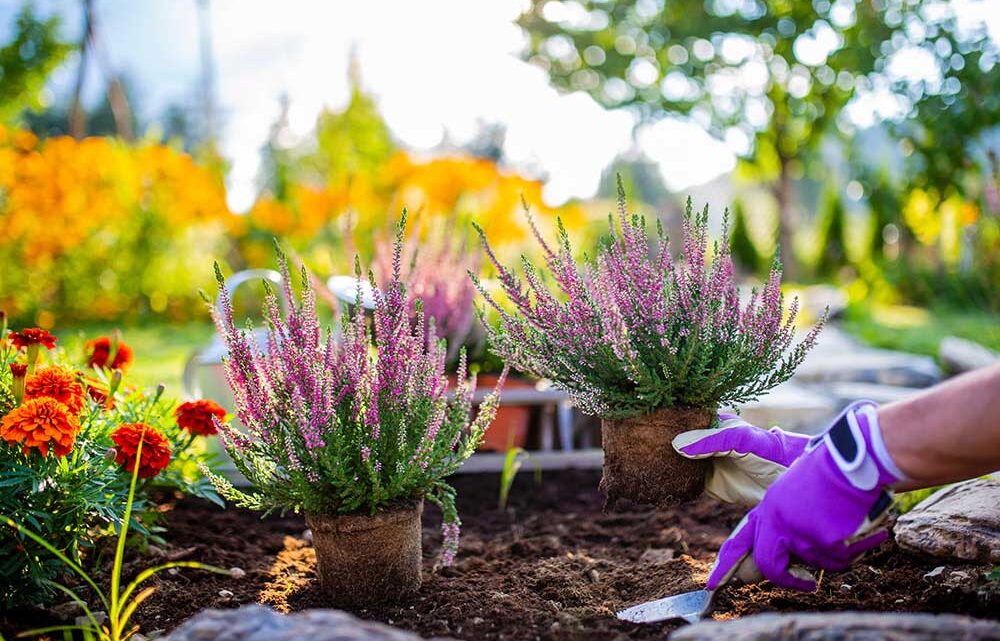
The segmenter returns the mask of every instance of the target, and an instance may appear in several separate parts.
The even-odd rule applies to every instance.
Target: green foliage
[[[563,3],[563,17],[555,13],[545,0],[535,0],[519,22],[531,38],[527,57],[544,68],[557,88],[585,91],[607,107],[635,106],[648,116],[700,113],[720,138],[734,126],[758,142],[752,158],[777,170],[777,159],[798,156],[801,147],[814,145],[854,94],[860,77],[874,71],[880,58],[879,45],[890,38],[892,30],[884,23],[882,13],[869,2],[849,2],[853,15],[847,24],[835,17],[835,4],[765,0],[739,9],[728,3],[705,3],[700,0],[648,3],[637,0],[592,1],[578,0]],[[827,35],[831,30],[842,43],[821,64],[805,65],[795,55],[795,39]],[[766,75],[761,84],[733,82],[761,61],[752,71]],[[747,52],[735,55],[725,50],[724,37],[740,43]],[[758,109],[763,106],[769,115],[767,122],[760,122]]]
[[[736,264],[752,274],[759,274],[766,273],[768,260],[758,249],[750,234],[745,208],[740,200],[733,203],[731,216],[732,220],[731,243],[733,260]]]
[[[498,508],[501,512],[506,510],[510,491],[516,476],[523,464],[523,460],[526,455],[523,448],[513,447],[508,450],[504,459],[504,464],[501,472],[499,493],[498,496]]]
[[[141,481],[135,503],[133,526],[140,539],[158,540],[157,512],[149,502],[149,492],[155,488],[169,488],[221,504],[211,484],[197,468],[213,462],[192,437],[176,425],[173,401],[162,397],[161,391],[125,390],[118,389],[112,410],[90,398],[79,419],[80,427],[73,449],[67,456],[59,457],[52,452],[44,457],[35,450],[25,454],[18,445],[0,441],[0,513],[40,534],[49,545],[79,565],[94,551],[99,539],[123,524],[121,515],[129,489],[129,476],[109,452],[115,445],[110,436],[121,423],[143,423],[165,435],[170,443],[172,453],[170,465],[155,477]],[[50,581],[62,571],[62,562],[50,556],[29,536],[4,529],[0,533],[0,606],[9,607],[17,604],[46,602],[56,594]],[[0,359],[0,370],[9,373],[9,364],[17,355],[6,349]],[[108,387],[105,380],[94,382],[100,387]],[[0,387],[9,386],[9,381],[0,379]],[[102,378],[101,374],[91,371],[88,376]]]
[[[996,351],[1000,351],[1000,327],[994,314],[983,310],[968,310],[938,307],[927,310],[918,310],[919,320],[911,323],[895,323],[885,318],[885,314],[878,313],[880,308],[862,304],[850,306],[842,325],[844,329],[873,346],[937,357],[941,340],[947,336],[952,335],[974,341]]]
[[[137,608],[156,591],[153,586],[139,590],[141,585],[160,572],[175,568],[194,568],[229,575],[227,570],[195,562],[185,561],[173,561],[144,570],[131,582],[121,589],[124,555],[133,512],[136,506],[136,490],[140,467],[135,465],[128,484],[124,504],[124,513],[119,521],[119,533],[111,572],[109,592],[102,591],[93,577],[84,570],[79,562],[51,543],[47,536],[39,535],[35,528],[28,528],[0,511],[0,521],[13,529],[21,539],[33,543],[52,556],[57,565],[78,575],[80,579],[96,593],[107,618],[107,623],[100,622],[92,609],[76,590],[66,585],[50,580],[43,581],[46,587],[60,592],[67,596],[85,612],[86,623],[67,626],[51,626],[27,631],[20,636],[40,635],[60,632],[81,631],[85,638],[100,641],[127,641],[138,633],[139,627],[129,623]],[[140,438],[136,453],[137,460],[142,456],[143,442]]]
[[[32,4],[27,1],[16,17],[11,40],[0,48],[0,124],[13,124],[25,110],[37,110],[45,106],[42,96],[45,83],[50,73],[61,64],[72,49],[71,45],[61,40],[58,35],[60,25],[57,16],[42,20],[37,17]]]
[[[845,239],[846,228],[845,221],[846,212],[839,186],[831,182],[827,186],[822,193],[819,206],[814,237],[816,257],[814,270],[819,277],[829,277],[834,276],[839,268],[847,263],[848,258]]]

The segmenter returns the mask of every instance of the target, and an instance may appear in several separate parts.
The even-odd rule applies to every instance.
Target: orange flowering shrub
[[[129,473],[133,472],[137,462],[136,456],[140,441],[142,445],[141,457],[138,461],[139,470],[138,475],[142,478],[149,478],[155,476],[169,464],[171,455],[170,443],[166,437],[155,429],[143,423],[124,423],[112,433],[111,438],[115,444],[115,461],[126,469]]]
[[[27,400],[3,417],[0,427],[0,439],[22,447],[24,453],[28,455],[33,448],[46,457],[51,447],[56,456],[65,456],[72,450],[80,425],[75,415],[69,412],[66,406],[52,398],[44,396]]]
[[[108,336],[102,336],[96,339],[90,340],[85,343],[85,350],[87,354],[87,367],[95,367],[103,369],[120,369],[124,371],[131,365],[133,358],[133,351],[127,344],[120,340],[114,340]]]
[[[180,404],[175,411],[175,415],[178,427],[185,430],[194,435],[213,435],[217,433],[215,420],[222,421],[226,415],[226,410],[213,401],[209,400],[197,400]]]
[[[556,216],[561,217],[569,230],[578,232],[591,224],[584,208],[572,203],[557,207],[548,206],[542,197],[542,182],[503,170],[492,160],[459,155],[423,160],[401,151],[393,154],[375,174],[360,173],[322,183],[298,182],[291,184],[281,199],[267,193],[261,197],[245,218],[245,225],[238,237],[243,256],[250,265],[266,265],[271,255],[271,238],[278,237],[296,247],[320,273],[349,270],[354,251],[370,257],[374,251],[372,239],[389,229],[405,206],[424,230],[448,226],[472,238],[470,222],[476,220],[492,238],[497,237],[497,247],[504,256],[515,257],[534,248],[528,241],[531,233],[522,214],[522,197],[531,207],[541,227],[548,233],[554,233]],[[331,264],[329,248],[346,244],[345,264]],[[344,233],[352,237],[344,242]]]
[[[35,345],[40,345],[52,350],[55,346],[57,338],[46,330],[39,328],[28,328],[20,332],[11,332],[9,336],[10,343],[17,348],[28,348]]]
[[[83,410],[86,402],[86,394],[82,384],[78,381],[75,373],[60,366],[47,366],[28,376],[25,383],[25,400],[47,397],[55,400],[64,405],[72,414],[77,415]]]
[[[105,320],[147,310],[185,317],[195,308],[196,290],[211,283],[211,273],[188,269],[191,263],[225,252],[225,232],[232,223],[221,175],[196,163],[190,156],[167,146],[145,142],[130,144],[114,139],[57,137],[40,140],[21,131],[0,129],[0,261],[4,263],[6,287],[0,295],[0,306],[18,318],[34,318],[47,327],[64,315],[76,320]]]
[[[120,367],[112,373],[100,366],[102,344],[110,348],[104,354],[104,365],[125,364],[119,358],[123,344],[117,337],[105,345],[99,338],[86,358],[91,364],[66,362],[65,353],[52,351],[46,358],[47,365],[35,368],[43,350],[54,346],[47,332],[29,330],[8,333],[0,313],[0,489],[0,513],[19,523],[30,523],[49,543],[78,563],[104,533],[112,530],[114,517],[123,512],[133,468],[156,485],[221,503],[199,466],[210,463],[202,448],[192,447],[194,430],[179,425],[172,400],[163,397],[163,388],[141,391],[124,384]],[[43,603],[55,595],[50,583],[61,569],[36,543],[8,527],[0,530],[0,610],[23,603]],[[144,536],[156,517],[145,483],[137,493],[134,514]],[[140,438],[143,443],[141,460],[135,460]]]

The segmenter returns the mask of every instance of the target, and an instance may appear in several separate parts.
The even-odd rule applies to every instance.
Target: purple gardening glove
[[[722,501],[750,506],[759,503],[768,487],[797,459],[804,453],[810,441],[810,437],[784,431],[777,427],[767,430],[751,425],[734,414],[719,413],[719,427],[683,432],[673,440],[673,448],[684,457],[696,459],[712,457],[712,464],[706,477],[706,492]]]
[[[779,586],[809,591],[816,589],[815,581],[792,575],[789,567],[793,558],[810,566],[833,571],[844,569],[863,553],[885,541],[889,534],[883,529],[877,530],[891,501],[890,486],[904,478],[885,448],[873,403],[862,401],[850,405],[823,435],[815,438],[807,449],[768,490],[759,505],[750,511],[723,546],[707,582],[707,588],[712,591],[727,582],[750,554],[764,578]]]

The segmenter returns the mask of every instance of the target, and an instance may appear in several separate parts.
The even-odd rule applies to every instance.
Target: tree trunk
[[[777,183],[773,186],[773,192],[777,202],[778,210],[778,238],[784,279],[793,280],[798,277],[798,266],[794,249],[794,239],[797,226],[797,219],[795,209],[794,185],[789,170],[789,159],[779,153],[780,165],[780,172]]]
[[[69,121],[68,126],[70,135],[76,139],[82,139],[86,134],[86,114],[82,104],[82,92],[85,84],[86,70],[89,58],[89,47],[92,35],[93,21],[93,5],[92,0],[83,0],[84,31],[80,46],[80,62],[69,113]]]

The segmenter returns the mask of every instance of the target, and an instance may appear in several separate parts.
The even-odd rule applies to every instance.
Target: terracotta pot
[[[331,606],[344,607],[363,607],[371,604],[391,602],[418,590],[421,584],[421,517],[423,504],[422,500],[409,506],[378,513],[373,516],[361,515],[333,515],[306,513],[306,521],[312,532],[320,582]]]
[[[605,510],[614,509],[619,502],[635,504],[650,504],[660,507],[668,507],[697,497],[703,489],[708,462],[685,459],[673,450],[671,442],[676,435],[687,430],[709,428],[715,417],[714,411],[695,408],[665,408],[637,418],[602,421],[602,443],[604,451],[603,475],[599,486],[605,495]]]
[[[507,405],[501,405],[497,410],[496,417],[486,432],[483,442],[479,447],[479,451],[486,451],[505,452],[514,447],[525,447],[531,416],[531,407],[527,406]],[[526,389],[533,389],[535,384],[525,379],[509,377],[505,382],[503,389],[521,388]],[[492,389],[497,384],[498,376],[493,374],[481,374],[477,379],[479,389]]]

